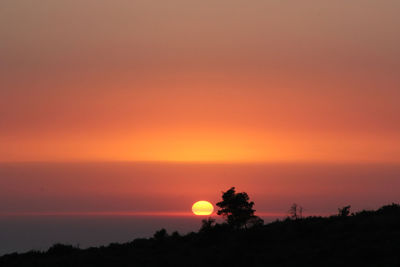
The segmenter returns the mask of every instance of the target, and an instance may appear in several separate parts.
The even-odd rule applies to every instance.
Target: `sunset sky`
[[[199,230],[202,216],[193,215],[192,205],[199,200],[209,201],[214,207],[212,217],[222,221],[216,213],[223,192],[235,185],[237,192],[248,193],[258,216],[268,222],[286,217],[293,202],[304,208],[304,215],[323,216],[337,214],[338,208],[351,205],[351,212],[378,208],[387,204],[400,202],[400,0],[117,0],[0,0],[0,240],[0,255],[17,251],[43,250],[55,243],[80,244],[84,247],[104,245],[113,242],[126,242],[137,237],[148,237],[161,228],[182,233]]]
[[[0,161],[178,161],[275,162],[400,162],[400,15],[400,0],[375,1],[369,0],[307,1],[185,1],[181,0],[161,1],[52,1],[4,0],[0,5]]]

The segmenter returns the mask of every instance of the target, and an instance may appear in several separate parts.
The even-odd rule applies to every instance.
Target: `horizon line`
[[[149,217],[191,217],[195,218],[198,217],[202,218],[211,217],[221,217],[215,212],[209,215],[196,215],[191,212],[175,211],[115,211],[94,211],[72,212],[65,212],[0,212],[0,216],[10,217],[27,216],[125,216],[129,217],[130,216],[134,217],[138,216]],[[256,212],[255,215],[262,217],[271,217],[275,218],[282,217],[288,217],[288,213],[282,212]],[[305,212],[303,216],[328,216],[333,215],[330,213],[322,212],[312,214]]]

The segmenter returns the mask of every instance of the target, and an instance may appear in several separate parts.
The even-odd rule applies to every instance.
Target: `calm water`
[[[182,233],[200,229],[200,219],[191,217],[141,216],[7,216],[3,216],[0,220],[0,255],[15,251],[42,250],[46,249],[55,243],[62,243],[78,245],[82,248],[92,246],[104,245],[114,242],[127,242],[139,237],[148,237],[153,235],[155,231],[164,228],[171,232],[177,230]]]
[[[247,191],[256,204],[256,209],[267,221],[284,217],[291,204],[295,202],[303,206],[306,214],[323,215],[336,213],[338,207],[351,204],[353,210],[377,208],[382,205],[394,202],[400,202],[400,166],[396,165],[274,164],[185,164],[135,163],[20,163],[18,164],[0,164],[0,254],[33,249],[46,249],[53,244],[59,242],[77,245],[83,247],[105,245],[111,242],[125,242],[137,237],[150,237],[157,230],[165,228],[170,232],[177,230],[182,233],[199,230],[201,218],[189,215],[191,206],[195,201],[204,199],[215,203],[221,198],[221,191],[235,185],[239,191]],[[185,216],[177,216],[182,213],[189,213]],[[131,215],[144,213],[147,215]]]

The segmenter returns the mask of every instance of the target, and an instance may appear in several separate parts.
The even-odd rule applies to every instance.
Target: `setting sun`
[[[58,1],[0,0],[0,266],[164,266],[212,266],[239,265],[248,267],[273,265],[286,266],[400,266],[400,256],[396,252],[400,246],[400,15],[400,0],[282,1],[240,1],[134,0]]]
[[[210,202],[206,201],[198,201],[192,205],[192,210],[195,215],[210,215],[212,214],[214,209],[212,204]]]

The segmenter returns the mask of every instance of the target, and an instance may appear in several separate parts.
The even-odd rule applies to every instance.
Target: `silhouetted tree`
[[[302,218],[303,208],[303,207],[298,205],[295,203],[293,203],[293,204],[289,210],[289,217],[292,219],[298,219]]]
[[[343,208],[339,208],[338,211],[338,216],[345,217],[349,216],[350,212],[351,205],[350,207],[350,205],[348,206],[344,206]]]
[[[253,209],[254,203],[249,201],[249,197],[246,192],[236,193],[234,186],[227,191],[223,193],[222,197],[222,201],[215,204],[220,208],[217,213],[219,215],[223,215],[229,225],[236,229],[246,228],[253,225],[256,220],[258,224],[263,223],[262,219],[254,215],[255,210]]]

